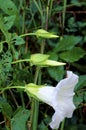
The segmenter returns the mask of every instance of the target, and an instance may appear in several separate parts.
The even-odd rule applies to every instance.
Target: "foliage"
[[[65,71],[69,69],[75,72],[79,77],[79,81],[75,88],[74,102],[77,108],[74,113],[73,117],[70,119],[65,119],[64,129],[73,130],[82,129],[82,130],[86,129],[86,124],[85,126],[86,121],[85,117],[86,117],[86,62],[86,18],[85,14],[86,12],[86,0],[68,0],[70,1],[62,0],[57,1],[55,0],[13,0],[0,0],[0,91],[0,130],[25,130],[29,129],[30,125],[29,119],[31,121],[30,117],[31,109],[31,99],[27,97],[25,93],[19,89],[10,89],[6,91],[2,91],[2,90],[11,86],[21,86],[30,83],[44,84],[55,85],[65,76]],[[31,56],[31,55],[36,53],[40,53],[50,55],[49,60],[55,60],[61,62],[66,62],[66,66],[52,67],[39,68],[35,66],[31,66],[28,60]],[[40,103],[39,108],[39,116],[37,128],[39,130],[49,130],[48,124],[51,118],[53,110],[48,106],[44,104]],[[48,39],[54,36],[54,39]],[[39,73],[37,77],[35,75]],[[40,57],[39,58],[41,61]]]

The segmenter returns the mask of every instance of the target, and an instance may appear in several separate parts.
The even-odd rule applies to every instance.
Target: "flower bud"
[[[49,56],[50,55],[43,54],[37,53],[39,54],[32,54],[30,60],[31,65],[36,65],[41,67],[46,66],[44,67],[51,66],[56,66],[65,65],[65,63],[59,62],[52,60],[48,60]]]
[[[46,39],[51,38],[58,38],[59,36],[53,34],[47,31],[42,29],[38,29],[34,34],[38,37],[43,38],[48,38]]]

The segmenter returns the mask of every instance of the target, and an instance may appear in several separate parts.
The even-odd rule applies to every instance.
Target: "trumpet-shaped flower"
[[[30,87],[30,86],[29,84],[27,88],[26,86],[26,91],[27,91],[34,97],[35,97],[51,106],[52,106],[55,111],[54,115],[52,117],[52,121],[50,122],[50,126],[52,129],[56,129],[60,127],[59,126],[61,122],[65,117],[69,118],[72,117],[73,112],[75,108],[75,106],[73,102],[74,90],[75,85],[78,83],[78,76],[71,71],[67,71],[67,78],[64,79],[59,82],[56,86],[57,87],[45,86],[41,86],[37,87],[37,85],[34,87]]]

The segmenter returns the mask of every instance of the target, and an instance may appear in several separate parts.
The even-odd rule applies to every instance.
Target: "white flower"
[[[54,115],[52,116],[52,120],[50,124],[50,126],[52,129],[56,129],[59,128],[60,123],[65,117],[69,118],[72,117],[73,112],[75,108],[75,105],[73,104],[74,88],[75,86],[78,82],[78,76],[76,75],[71,71],[67,71],[67,78],[64,79],[59,82],[56,87],[47,86],[37,87],[39,88],[35,87],[36,88],[28,87],[27,89],[29,92],[30,93],[42,101],[53,107],[53,108],[55,111]]]

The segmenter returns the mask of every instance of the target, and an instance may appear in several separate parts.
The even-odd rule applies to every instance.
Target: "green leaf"
[[[12,0],[0,0],[0,9],[5,13],[8,15],[15,15],[16,16],[15,25],[16,26],[19,28],[19,16],[18,11],[16,6]],[[9,24],[9,26],[10,26],[10,25]]]
[[[6,29],[8,30],[13,26],[16,16],[14,15],[10,15],[12,16],[4,17],[4,24]]]
[[[84,100],[86,103],[86,92],[84,92]]]
[[[82,72],[86,73],[86,65],[85,65],[82,63],[74,63],[76,62],[70,64],[75,67],[76,68],[78,68],[76,69]],[[84,62],[84,59],[83,60]]]
[[[75,4],[73,5],[78,6],[80,7],[84,5],[85,6],[86,5],[86,1],[85,0],[81,1],[75,0],[71,0],[71,4]]]
[[[49,51],[48,54],[50,55],[49,59],[57,61],[58,59],[58,55],[55,53],[51,51]]]
[[[83,75],[79,76],[79,81],[75,88],[75,91],[79,90],[80,89],[81,89],[86,86],[86,75]]]
[[[64,72],[64,67],[62,66],[58,66],[60,67],[51,67],[53,68],[49,67],[47,69],[49,74],[51,78],[52,78],[57,81],[59,81],[63,78]]]
[[[8,51],[3,54],[1,59],[0,60],[0,85],[3,85],[6,81],[8,77],[9,73],[10,72],[12,68],[11,69],[12,56],[10,52],[11,51]]]
[[[10,0],[0,0],[0,7],[5,13],[9,15],[13,15],[17,14],[17,8],[14,3]]]
[[[45,125],[43,121],[42,121],[40,125],[38,126],[38,130],[48,130],[47,126]]]
[[[1,97],[0,98],[0,108],[3,114],[4,115],[10,119],[12,115],[12,109],[10,105],[6,100],[7,99],[5,99]]]
[[[74,46],[80,42],[81,38],[80,36],[75,36],[77,37],[73,36],[67,36],[69,37],[65,37],[59,41],[59,42],[56,46],[53,51],[56,52],[58,52],[72,49]]]
[[[4,35],[5,37],[6,42],[9,43],[10,43],[11,37],[11,33],[9,33],[5,26],[3,17],[0,17],[0,29]]]
[[[75,17],[70,17],[72,18],[68,19],[68,23],[69,31],[71,29],[75,29],[75,31],[77,26],[75,22]],[[74,37],[75,37],[75,36],[74,35]]]
[[[86,130],[86,125],[84,124],[78,124],[74,125],[75,124],[71,125],[67,125],[69,126],[65,127],[65,130]]]
[[[86,27],[86,22],[82,22],[78,21],[77,24],[79,28],[83,28]]]
[[[26,123],[30,115],[30,111],[23,108],[19,108],[12,119],[11,120],[11,129],[14,130],[27,130],[27,128]]]
[[[25,44],[25,42],[23,38],[19,36],[16,35],[14,38],[15,45],[19,45],[17,46],[24,44]]]
[[[70,50],[71,51],[64,52],[59,55],[61,59],[67,62],[73,62],[77,61],[81,58],[84,57],[84,56],[86,53],[84,50],[79,47],[76,47]]]
[[[74,95],[74,99],[73,100],[76,107],[78,107],[83,101],[83,92],[82,94]]]

